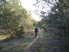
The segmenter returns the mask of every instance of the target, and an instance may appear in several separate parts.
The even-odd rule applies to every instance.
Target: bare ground
[[[25,47],[34,39],[34,35],[35,35],[34,31],[28,31],[25,35],[24,33],[24,38],[16,39],[12,39],[8,41],[3,41],[1,38],[0,45],[0,52],[22,52]]]
[[[60,37],[51,32],[40,32],[39,34],[39,38],[32,44],[33,45],[29,47],[25,52],[61,52],[61,48],[62,42],[59,38]]]
[[[34,39],[34,35],[35,35],[34,31],[30,31],[24,35],[24,38],[21,38],[21,39],[14,39],[14,40],[10,40],[9,42],[5,42],[3,43],[3,42],[0,42],[0,45],[3,45],[4,47],[1,52],[61,52],[61,46],[63,41],[61,40],[58,35],[55,34],[51,32],[44,32],[44,31],[41,31],[38,33],[38,38]],[[24,45],[25,43],[26,45]],[[8,48],[7,48],[8,45]],[[29,40],[30,40],[30,41]],[[29,42],[28,42],[29,41]]]

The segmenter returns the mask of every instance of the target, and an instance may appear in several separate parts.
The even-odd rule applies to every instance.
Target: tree
[[[63,27],[65,29],[67,25],[66,26],[67,22],[67,19],[66,21],[67,17],[65,17],[69,15],[65,15],[68,13],[65,11],[68,11],[68,5],[69,1],[67,0],[60,0],[62,1],[58,0],[51,0],[53,1],[49,0],[41,0],[43,1],[39,0],[36,2],[38,4],[37,7],[40,6],[41,3],[42,7],[40,11],[41,14],[38,14],[44,19],[42,20],[46,28],[47,27],[51,27],[49,26],[57,28],[61,31],[63,31]],[[46,10],[45,12],[47,5],[51,10],[47,12]],[[38,10],[39,10],[39,9],[38,8]],[[37,13],[38,13],[38,12],[37,11]]]
[[[46,30],[46,28],[54,28],[52,30],[55,34],[58,34],[58,35],[60,39],[64,40],[64,46],[63,47],[64,47],[64,51],[61,52],[68,52],[69,51],[68,48],[69,46],[68,45],[69,45],[69,15],[68,14],[69,14],[69,0],[58,0],[58,3],[57,0],[53,0],[51,1],[51,0],[39,0],[37,1],[38,6],[37,7],[41,4],[42,5],[42,7],[44,10],[41,9],[40,11],[41,14],[38,15],[42,16],[42,21],[40,22],[44,30]],[[47,11],[45,11],[47,8],[46,7],[48,5],[50,7],[51,10],[47,12]],[[56,33],[56,29],[58,30],[57,33]],[[46,5],[45,3],[47,3]],[[56,2],[56,3],[53,3]],[[41,2],[41,1],[43,1]],[[42,3],[42,2],[44,2]],[[37,13],[38,14],[38,12]],[[58,31],[60,31],[58,32]],[[44,4],[43,3],[44,3]],[[39,10],[39,9],[38,9]],[[54,31],[53,30],[54,30]],[[63,48],[62,49],[63,49]]]
[[[0,25],[1,29],[6,30],[4,33],[7,34],[9,34],[11,38],[14,37],[22,37],[25,32],[27,32],[27,30],[31,28],[32,26],[33,28],[33,24],[31,20],[29,19],[31,19],[30,14],[28,14],[26,10],[22,7],[19,1],[20,0],[2,0],[0,6]]]

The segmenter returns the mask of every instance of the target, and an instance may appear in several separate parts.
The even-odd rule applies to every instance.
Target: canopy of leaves
[[[46,28],[52,27],[50,28],[56,28],[60,30],[61,31],[63,31],[64,28],[64,30],[69,27],[66,26],[68,26],[68,22],[67,21],[69,20],[67,20],[69,16],[68,14],[69,12],[69,1],[67,0],[60,0],[62,1],[58,0],[51,0],[53,1],[49,0],[39,0],[35,3],[39,5],[35,5],[39,8],[39,6],[42,6],[42,9],[40,11],[41,14],[38,13],[40,12],[35,12],[37,13],[43,18],[42,21],[41,26],[44,26],[44,30]],[[46,11],[47,5],[49,9],[50,7],[51,10]],[[39,10],[38,8],[37,10]]]
[[[47,31],[48,29],[52,29],[52,30],[54,33],[58,34],[59,37],[61,35],[61,37],[60,38],[64,40],[64,42],[65,44],[64,44],[65,46],[64,46],[65,48],[64,48],[65,51],[62,52],[68,52],[69,51],[68,49],[68,45],[69,45],[69,0],[39,0],[36,2],[38,5],[36,5],[38,7],[39,5],[42,6],[42,9],[40,10],[40,15],[39,12],[35,12],[38,13],[38,14],[42,17],[42,20],[39,22],[40,27]],[[49,10],[49,11],[45,11],[48,8],[46,6],[49,6],[50,9],[52,10]],[[58,31],[55,30],[58,29]],[[47,4],[45,4],[46,2]],[[42,10],[43,8],[44,10]],[[43,4],[44,3],[44,4]],[[41,4],[41,5],[40,4]],[[45,8],[45,9],[44,8]],[[57,33],[56,32],[57,32]],[[59,34],[58,34],[59,33]],[[63,37],[63,38],[62,38]],[[64,39],[63,39],[64,38]]]
[[[3,32],[6,34],[10,34],[11,37],[22,37],[22,35],[26,32],[28,31],[26,30],[33,28],[33,24],[31,19],[31,15],[28,13],[27,12],[21,5],[19,1],[20,0],[1,0],[0,3],[0,28],[7,31]]]

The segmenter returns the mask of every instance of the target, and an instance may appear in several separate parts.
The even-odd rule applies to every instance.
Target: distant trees
[[[27,32],[27,30],[33,28],[33,24],[31,19],[31,15],[22,7],[19,1],[20,0],[1,0],[0,3],[0,25],[1,29],[6,30],[6,31],[2,33],[7,34],[9,34],[11,38],[14,37],[22,37],[25,32]]]

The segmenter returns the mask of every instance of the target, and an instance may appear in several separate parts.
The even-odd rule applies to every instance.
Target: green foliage
[[[65,36],[69,36],[69,18],[67,18],[67,25],[65,30],[63,32],[67,35]]]
[[[32,18],[31,21],[32,19],[33,26],[38,26],[38,21],[36,21],[36,20]]]
[[[33,28],[33,24],[31,19],[30,21],[31,17],[32,16],[28,13],[27,12],[20,4],[19,0],[8,0],[10,1],[4,0],[6,1],[3,0],[3,2],[4,3],[0,4],[0,25],[1,29],[6,30],[6,31],[2,33],[7,34],[9,34],[11,38],[12,37],[23,37],[23,34],[29,30],[27,29],[29,29]]]
[[[0,46],[0,50],[2,50],[3,46]]]
[[[44,3],[44,1],[45,1],[45,2],[50,8],[51,10],[50,12],[45,11],[45,10],[43,11],[43,10],[41,11],[42,20],[40,24],[43,27],[43,29],[46,29],[46,28],[52,28],[52,32],[54,30],[56,31],[55,29],[58,29],[62,33],[63,36],[62,37],[64,37],[62,39],[64,38],[64,42],[66,43],[64,44],[65,46],[63,46],[65,50],[65,52],[68,52],[69,50],[68,50],[68,45],[69,45],[69,0],[58,0],[58,2],[57,3],[53,3],[56,2],[57,0],[53,0],[52,2],[51,0],[43,0],[43,4],[41,3],[42,6],[43,8],[42,9],[46,9],[46,7]],[[48,15],[46,16],[46,14],[48,13]],[[52,5],[54,6],[52,7]],[[50,4],[51,4],[51,7]],[[60,36],[60,35],[57,35]],[[38,1],[37,1],[39,3]],[[65,33],[63,34],[63,33]],[[40,0],[39,0],[40,1]],[[47,13],[46,12],[47,12]],[[55,33],[55,32],[54,32]],[[61,38],[61,37],[60,37]],[[68,50],[68,51],[67,50]]]
[[[43,9],[46,9],[44,8],[45,6],[43,6],[46,2],[50,8],[51,10],[50,12],[44,11],[41,10],[41,14],[40,15],[42,17],[42,21],[39,24],[42,24],[40,25],[41,26],[43,27],[43,29],[46,29],[46,28],[56,28],[56,29],[59,29],[59,31],[61,31],[61,32],[65,30],[67,30],[68,31],[69,27],[68,27],[68,22],[69,20],[68,19],[69,18],[69,15],[68,14],[69,14],[69,8],[68,8],[69,7],[69,1],[68,0],[61,0],[62,1],[58,0],[58,3],[57,0],[55,0],[55,1],[53,0],[53,1],[51,1],[49,0],[49,2],[45,0],[44,0],[45,3],[44,4],[41,4],[43,8]],[[37,4],[41,2],[39,2],[37,1],[38,3]],[[49,14],[46,16],[47,13]],[[50,4],[52,5],[51,7]],[[54,2],[56,2],[55,4]],[[52,6],[54,6],[52,7]],[[54,3],[54,4],[53,4]]]
[[[64,32],[63,30],[64,34],[67,34],[64,36],[69,36],[69,30],[64,30]]]

